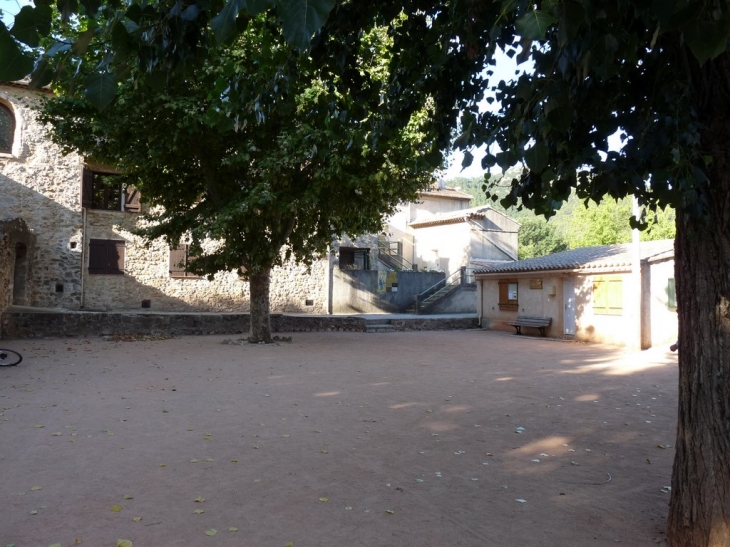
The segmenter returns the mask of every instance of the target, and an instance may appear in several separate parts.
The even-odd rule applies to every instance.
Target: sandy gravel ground
[[[676,357],[663,347],[640,353],[494,332],[453,331],[374,334],[354,333],[295,333],[293,342],[270,346],[223,344],[227,336],[186,337],[164,340],[109,341],[100,339],[2,340],[0,345],[21,350],[26,360],[18,367],[0,369],[0,546],[30,547],[67,546],[114,547],[121,538],[138,547],[207,546],[299,547],[318,546],[642,546],[663,544],[676,422]]]

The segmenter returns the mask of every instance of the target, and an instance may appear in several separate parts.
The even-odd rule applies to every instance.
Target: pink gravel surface
[[[135,547],[202,546],[591,546],[664,544],[664,533],[676,422],[676,357],[662,347],[640,353],[489,331],[374,333],[296,333],[292,342],[269,346],[224,344],[231,336],[184,337],[164,340],[109,341],[100,339],[2,340],[0,345],[20,350],[26,359],[20,366],[0,370],[0,547],[116,546],[118,539],[129,539]]]

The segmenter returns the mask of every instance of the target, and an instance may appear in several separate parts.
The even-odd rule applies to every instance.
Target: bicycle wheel
[[[18,353],[14,351],[5,349],[0,349],[0,367],[5,366],[14,366],[18,364],[22,361],[22,356]]]

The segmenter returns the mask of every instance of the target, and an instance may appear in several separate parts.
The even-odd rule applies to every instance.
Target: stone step
[[[372,333],[395,332],[395,328],[392,324],[388,323],[383,323],[379,324],[366,324],[366,332]]]

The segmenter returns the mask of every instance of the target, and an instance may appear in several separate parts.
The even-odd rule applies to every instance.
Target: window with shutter
[[[169,274],[171,278],[179,278],[198,279],[200,276],[189,271],[189,265],[195,260],[195,256],[190,254],[190,246],[186,244],[181,244],[178,248],[170,249]]]
[[[498,281],[499,289],[499,309],[509,311],[518,311],[518,279],[503,279]]]
[[[595,277],[593,281],[593,308],[594,314],[603,315],[623,315],[623,303],[622,280],[621,276],[602,276],[600,277]]]
[[[115,240],[91,239],[89,243],[89,274],[103,274],[120,275],[124,274],[125,246],[125,241]]]
[[[137,213],[141,211],[140,196],[139,190],[130,185],[124,187],[119,179],[119,175],[92,171],[87,169],[83,169],[82,178],[82,206],[89,209],[113,211],[123,211]]]

